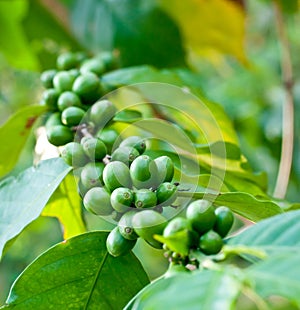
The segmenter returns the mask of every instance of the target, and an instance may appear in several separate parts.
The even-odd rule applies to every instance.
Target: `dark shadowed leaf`
[[[68,309],[122,309],[131,298],[149,282],[148,278],[140,263],[135,256],[131,252],[125,256],[115,258],[108,254],[106,247],[107,232],[90,232],[72,238],[53,247],[36,259],[32,264],[28,266],[15,282],[6,303],[8,309],[48,309],[52,307],[59,310]]]
[[[120,51],[121,65],[126,66],[142,64],[150,64],[160,67],[181,66],[185,64],[184,57],[184,52],[179,31],[172,19],[151,1],[141,0],[118,0],[114,1],[104,0],[94,0],[86,1],[76,0],[72,8],[72,24],[74,32],[78,39],[89,49],[98,52],[102,50],[111,50],[116,49]]]

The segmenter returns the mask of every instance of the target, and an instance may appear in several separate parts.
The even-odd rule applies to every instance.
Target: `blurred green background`
[[[284,90],[281,79],[280,52],[275,25],[273,8],[270,1],[231,1],[227,0],[211,1],[182,1],[172,0],[172,7],[168,1],[141,0],[113,1],[96,0],[32,1],[21,0],[1,1],[0,3],[0,125],[22,106],[38,103],[42,91],[39,79],[40,72],[55,66],[55,59],[60,52],[67,50],[84,50],[93,53],[105,50],[120,50],[122,66],[149,64],[159,68],[170,67],[188,67],[194,71],[197,81],[206,97],[222,105],[234,124],[239,136],[242,150],[255,171],[267,171],[270,194],[274,189],[281,151],[281,132],[282,104],[284,100]],[[0,303],[4,302],[12,283],[21,271],[40,254],[48,248],[63,239],[60,224],[55,218],[41,217],[27,227],[16,241],[11,243],[0,264]],[[300,60],[298,56],[300,51],[300,17],[297,11],[297,1],[285,1],[289,3],[285,8],[285,23],[291,44],[292,58],[295,77],[294,93],[295,105],[295,138],[293,166],[287,196],[289,201],[299,201],[300,181],[300,160],[299,156],[300,140],[300,123],[296,121],[300,116]],[[159,253],[142,243],[136,250],[137,256],[150,257],[144,263],[150,276],[154,278],[162,273],[166,267],[166,262]],[[32,134],[11,175],[15,175],[33,163],[35,138]],[[89,229],[110,229],[110,225],[102,220],[87,215],[86,219]]]

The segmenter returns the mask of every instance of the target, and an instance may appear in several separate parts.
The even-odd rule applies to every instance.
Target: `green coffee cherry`
[[[53,88],[53,79],[57,72],[58,71],[54,69],[50,69],[43,72],[40,77],[41,82],[44,87],[50,89],[48,88]]]
[[[112,256],[116,257],[120,256],[125,255],[131,250],[132,250],[136,243],[136,240],[129,240],[123,237],[119,231],[119,227],[115,227],[109,234],[106,241],[106,246],[108,251]]]
[[[212,229],[216,221],[216,216],[214,212],[214,209],[209,201],[203,200],[196,200],[189,205],[187,209],[186,214],[187,219],[191,222],[193,229],[197,231],[200,235]]]
[[[123,237],[130,240],[135,240],[139,237],[138,236],[134,230],[133,226],[132,225],[132,219],[134,215],[135,215],[137,211],[133,210],[126,212],[121,218],[119,221],[118,225],[119,229],[120,232]]]
[[[181,231],[186,230],[188,231],[188,242],[187,247],[189,248],[194,247],[198,247],[199,240],[199,236],[198,233],[193,230],[191,224],[188,219],[180,217],[176,217],[169,222],[165,228],[163,234],[164,237],[169,237]]]
[[[58,109],[57,108],[58,100],[59,96],[59,92],[55,89],[53,88],[49,88],[43,92],[41,103],[45,105],[51,109],[54,110]]]
[[[103,179],[104,183],[108,189],[112,192],[113,191],[117,188],[120,187],[131,188],[132,186],[132,181],[130,175],[129,168],[123,163],[118,161],[114,161],[107,164],[104,169],[103,174]]]
[[[56,146],[61,146],[74,140],[74,135],[72,131],[68,127],[61,125],[54,125],[56,126],[47,127],[47,135],[48,141],[52,144]]]
[[[62,113],[61,117],[62,123],[70,127],[79,125],[81,121],[85,114],[85,112],[83,109],[76,107],[67,107]]]
[[[140,154],[144,153],[144,152],[146,148],[146,144],[144,139],[138,136],[130,136],[122,141],[119,147],[134,147],[139,153]]]
[[[220,235],[218,234],[214,231],[210,230],[200,237],[199,246],[200,249],[204,254],[209,255],[213,255],[219,253],[221,250],[223,245],[223,241]]]
[[[123,213],[117,212],[115,209],[111,214],[110,216],[113,221],[118,222],[119,222],[119,221],[123,215]]]
[[[90,110],[90,119],[98,129],[103,127],[112,119],[116,112],[116,109],[112,102],[111,102],[107,100],[100,100],[95,103],[92,106]]]
[[[81,172],[81,181],[83,185],[86,189],[90,189],[90,188],[103,185],[102,176],[105,165],[103,163],[99,162],[93,163],[95,162],[91,162],[86,164],[83,168]]]
[[[140,155],[142,156],[137,157],[132,163],[130,167],[130,173],[132,180],[134,186],[138,189],[147,188],[151,188],[155,189],[160,183],[159,177],[159,173],[157,167],[155,163],[149,156],[145,155]]]
[[[81,181],[80,179],[77,185],[77,190],[81,198],[82,199],[83,199],[85,195],[88,191],[88,190],[90,190],[83,186],[83,185]]]
[[[56,91],[62,92],[71,90],[74,81],[74,77],[67,71],[60,71],[54,76],[53,81],[54,88],[58,90]]]
[[[157,199],[156,194],[152,191],[148,189],[139,189],[138,191],[137,189],[134,195],[134,203],[137,208],[148,208],[155,207],[157,203]]]
[[[57,102],[57,106],[60,111],[64,111],[66,108],[74,106],[79,107],[81,107],[82,106],[80,98],[73,92],[69,91],[65,91],[59,96]]]
[[[106,216],[109,215],[113,212],[113,209],[110,203],[110,195],[105,188],[101,187],[94,187],[89,190],[85,195],[83,201],[84,207],[90,212],[96,215],[102,216]]]
[[[171,183],[167,182],[166,182],[159,185],[156,191],[157,201],[159,205],[164,206],[169,206],[176,200],[177,196],[177,186]]]
[[[161,180],[161,182],[171,182],[173,178],[174,174],[174,165],[172,160],[167,156],[160,156],[154,160],[157,166],[159,173],[159,177]]]
[[[176,217],[169,222],[165,228],[163,234],[164,237],[168,237],[174,235],[174,234],[183,230],[192,230],[192,228],[191,224],[188,219],[180,217]]]
[[[152,246],[156,248],[162,248],[162,244],[152,237],[155,234],[162,235],[163,231],[167,224],[167,220],[160,214],[152,210],[144,210],[136,213],[132,219],[132,225],[137,235],[144,239],[148,243]]]
[[[58,69],[61,70],[68,70],[74,68],[78,65],[78,61],[77,57],[74,53],[68,52],[64,52],[66,53],[61,54],[57,57],[57,61],[56,64]]]
[[[214,225],[213,230],[216,232],[223,238],[227,235],[231,228],[233,224],[234,220],[234,216],[232,212],[228,207],[222,206],[220,207],[218,207],[215,211],[216,217],[216,221]]]
[[[124,163],[128,166],[132,163],[134,159],[138,157],[140,155],[138,151],[135,148],[131,147],[119,147],[112,153],[111,157],[111,161],[120,161]]]
[[[94,138],[90,138],[86,140],[84,140],[82,145],[84,151],[89,158],[97,160],[102,160],[105,156],[107,154],[107,150],[105,145],[100,139]]]
[[[100,82],[98,76],[93,73],[89,72],[81,75],[76,78],[74,82],[72,90],[81,98],[83,103],[88,104],[95,102],[101,96],[102,90]]]
[[[119,60],[117,56],[112,52],[101,52],[96,58],[101,60],[104,63],[105,67],[105,71],[108,71],[116,69],[119,67]]]
[[[87,162],[87,158],[84,152],[82,145],[76,142],[71,142],[67,144],[66,144],[61,154],[62,157],[68,165],[75,167],[80,167],[84,166]]]
[[[80,72],[83,74],[90,72],[91,72],[99,76],[103,74],[105,70],[105,64],[100,60],[96,58],[92,58],[87,60],[82,64],[80,68]]]
[[[74,53],[76,57],[78,64],[79,64],[86,60],[86,58],[87,60],[89,56],[86,52],[82,52],[82,51],[80,52],[76,52]]]
[[[76,78],[80,75],[80,71],[77,69],[72,69],[68,71],[71,76],[72,76],[74,80],[74,82]]]
[[[119,187],[114,190],[111,195],[111,204],[114,209],[118,212],[122,213],[127,211],[131,209],[130,208],[134,200],[134,196],[133,192],[129,188]]]
[[[56,113],[51,113],[51,114],[48,118],[45,125],[47,131],[52,127],[59,125],[61,126],[63,125],[61,121],[61,113],[59,112],[54,112]]]
[[[104,128],[99,130],[97,134],[96,133],[96,137],[102,140],[105,144],[106,145],[108,154],[111,154],[115,141],[118,139],[119,135],[119,133],[115,130],[111,128],[106,127]]]

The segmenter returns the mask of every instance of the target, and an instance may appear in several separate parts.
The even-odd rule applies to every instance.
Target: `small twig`
[[[93,135],[90,133],[89,128],[87,124],[83,123],[84,124],[81,124],[77,126],[72,127],[72,130],[75,132],[79,132],[82,137],[86,137],[93,138]]]
[[[293,86],[293,72],[291,59],[291,55],[288,37],[286,31],[282,11],[277,1],[274,1],[275,18],[279,42],[281,50],[281,59],[282,77],[284,85],[286,98],[282,106],[282,136],[281,155],[278,174],[277,177],[276,184],[273,195],[274,197],[283,199],[285,197],[289,181],[290,173],[292,164],[294,136],[294,109]]]
[[[88,130],[86,127],[84,127],[80,129],[81,132],[84,137],[94,138],[93,137],[93,136]]]

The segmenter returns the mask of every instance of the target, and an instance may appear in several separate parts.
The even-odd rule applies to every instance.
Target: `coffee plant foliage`
[[[198,64],[210,62],[215,66],[230,56],[247,67],[248,60],[243,49],[245,12],[239,1],[187,1],[185,5],[176,0],[171,8],[167,1],[113,1],[103,0],[55,2],[68,19],[63,25],[57,18],[57,11],[42,1],[13,1],[0,3],[0,22],[4,37],[0,41],[1,63],[5,63],[5,70],[15,75],[16,85],[1,90],[0,103],[11,104],[10,110],[3,104],[0,132],[1,141],[0,182],[0,254],[4,258],[30,224],[42,217],[56,217],[60,224],[63,241],[53,245],[34,259],[16,278],[1,309],[162,309],[241,309],[245,306],[261,309],[296,309],[300,307],[300,275],[298,266],[300,223],[299,203],[271,197],[266,172],[254,171],[243,152],[234,124],[221,105],[208,98],[219,97],[207,94]],[[25,69],[39,72],[27,71],[27,93],[34,93],[33,102],[19,102],[14,93],[21,80],[18,72]],[[285,5],[279,0],[279,5],[286,14],[297,12],[296,4]],[[11,50],[18,50],[21,55],[19,59]],[[160,270],[158,275],[152,276],[153,269]],[[202,28],[202,33],[194,32],[195,27]],[[27,167],[21,159],[26,154]],[[29,82],[35,80],[34,88]]]

